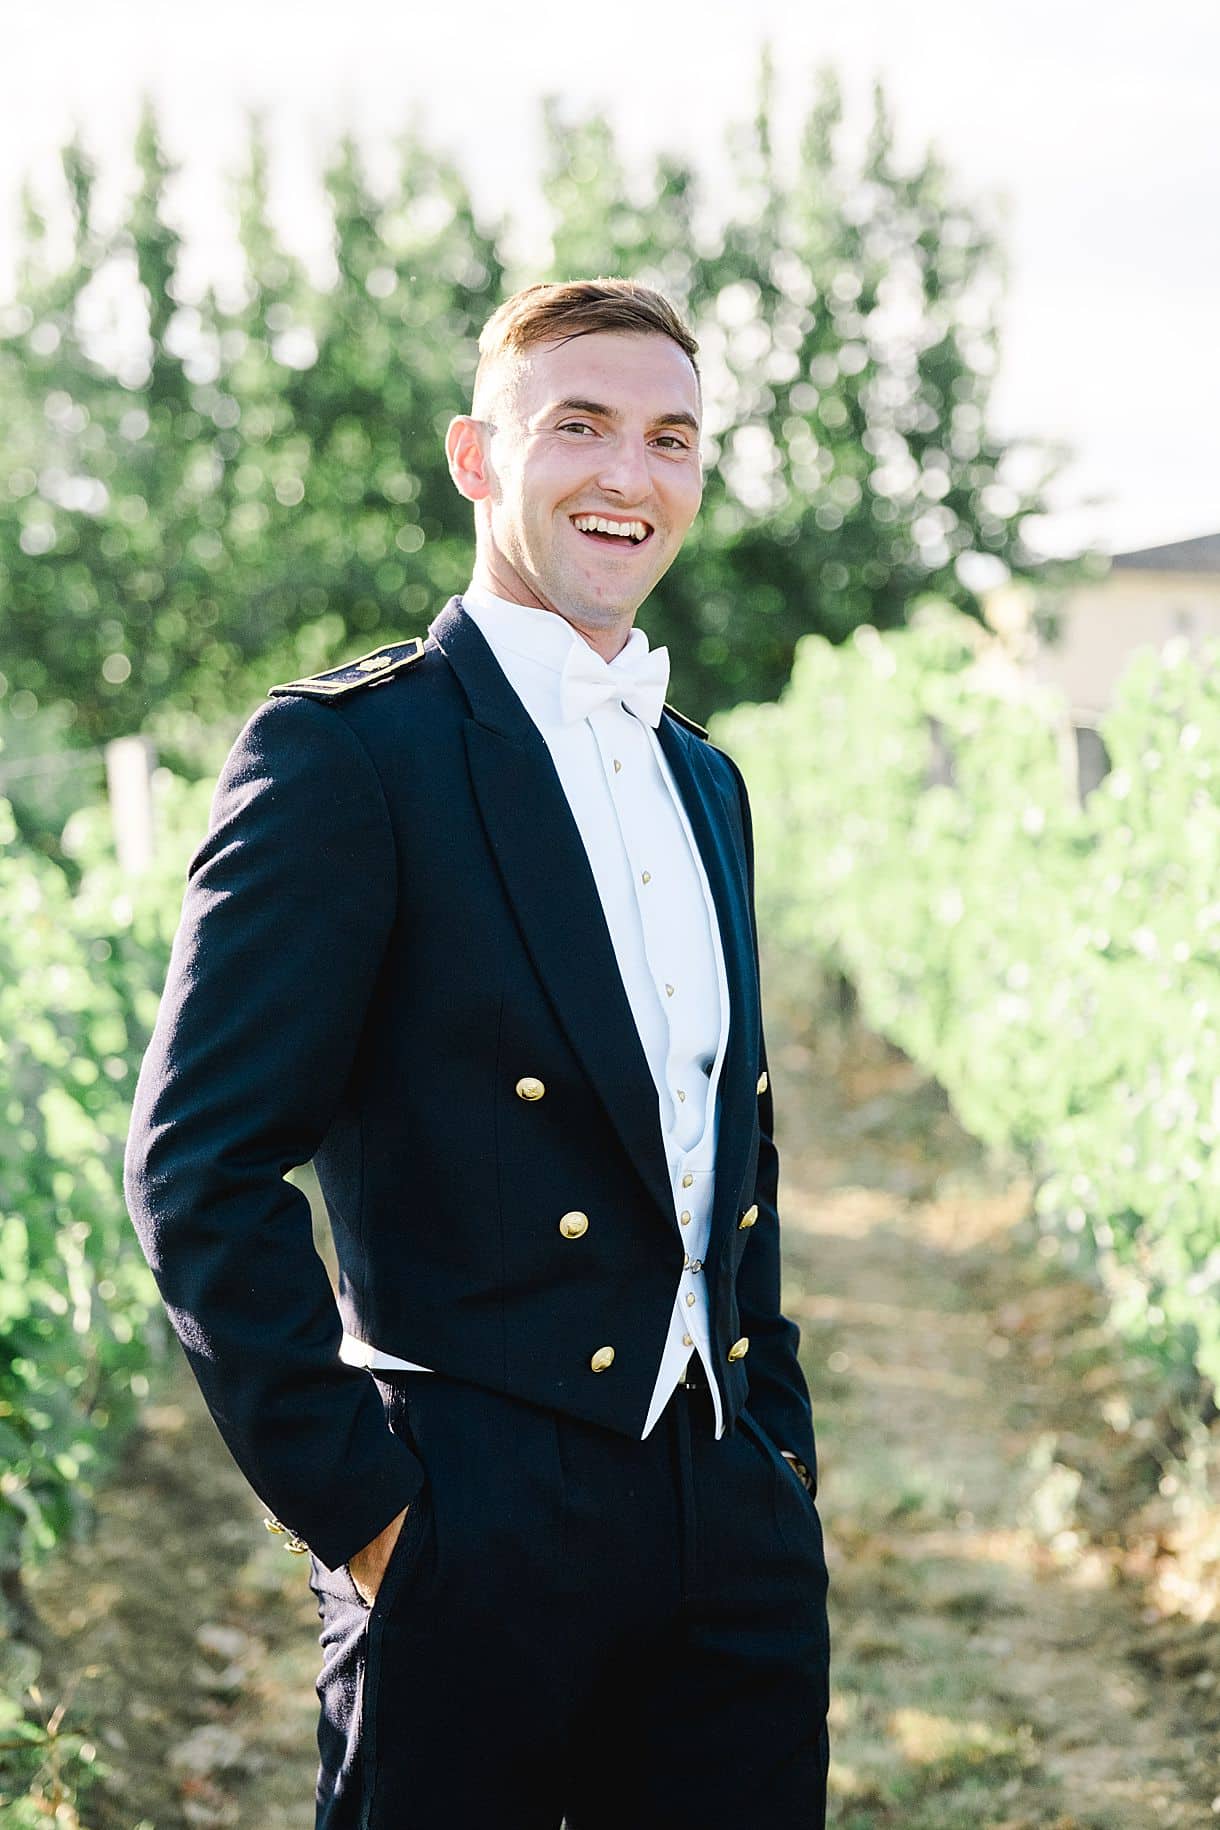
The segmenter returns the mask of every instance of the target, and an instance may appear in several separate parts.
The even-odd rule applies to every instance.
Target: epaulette
[[[709,739],[709,734],[706,729],[671,705],[666,703],[664,709],[681,725],[703,739]]]
[[[416,637],[403,642],[389,644],[368,654],[304,679],[275,685],[268,689],[268,696],[298,694],[327,699],[338,698],[365,687],[383,683],[423,657],[424,639]]]

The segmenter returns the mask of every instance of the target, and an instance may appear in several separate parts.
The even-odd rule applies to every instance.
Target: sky
[[[316,174],[339,133],[353,129],[376,157],[409,120],[456,157],[483,209],[513,214],[526,252],[540,228],[530,209],[541,152],[539,99],[556,95],[574,112],[600,108],[615,122],[626,155],[641,167],[659,149],[691,159],[714,187],[724,179],[726,130],[751,112],[760,46],[771,43],[777,71],[782,146],[793,141],[819,66],[833,64],[844,86],[849,137],[864,133],[876,79],[889,96],[900,156],[912,159],[933,142],[967,196],[1001,199],[1009,275],[991,428],[1002,436],[1063,440],[1074,454],[1052,496],[1055,513],[1037,533],[1046,551],[1126,550],[1220,530],[1220,7],[1215,0],[1023,0],[853,0],[836,8],[783,0],[620,0],[612,7],[580,10],[548,0],[415,5],[414,0],[212,0],[202,9],[149,0],[5,0],[0,92],[0,297],[10,294],[18,190],[24,176],[53,198],[58,148],[76,127],[103,165],[103,201],[119,198],[141,95],[155,99],[168,149],[182,169],[174,195],[195,275],[222,274],[234,256],[225,180],[240,158],[248,108],[265,113],[273,151],[273,210],[286,241],[308,259],[320,258],[326,234]]]

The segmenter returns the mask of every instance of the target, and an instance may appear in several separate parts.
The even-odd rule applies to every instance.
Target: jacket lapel
[[[717,916],[729,994],[729,1034],[718,1094],[721,1118],[717,1141],[715,1191],[711,1230],[714,1239],[737,1218],[736,1204],[753,1138],[750,1116],[756,1111],[760,1016],[744,838],[735,790],[722,782],[705,740],[688,732],[664,715],[657,734],[680,794],[704,865]]]
[[[453,599],[431,630],[463,687],[473,712],[464,732],[472,784],[486,836],[523,939],[560,1022],[648,1190],[672,1227],[677,1226],[659,1117],[657,1093],[626,994],[588,857],[545,741],[503,673],[478,628]]]

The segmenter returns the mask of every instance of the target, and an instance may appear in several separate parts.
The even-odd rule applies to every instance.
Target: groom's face
[[[696,370],[679,346],[662,333],[593,332],[529,349],[507,370],[485,433],[488,493],[479,504],[480,553],[507,596],[560,612],[589,628],[610,627],[630,619],[675,558],[700,504],[703,483],[699,447],[701,400]]]

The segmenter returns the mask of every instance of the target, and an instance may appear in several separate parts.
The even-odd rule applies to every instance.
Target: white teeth
[[[648,529],[642,521],[634,521],[629,523],[613,522],[602,517],[592,516],[574,517],[574,525],[580,531],[603,533],[641,541],[646,537]]]

